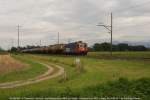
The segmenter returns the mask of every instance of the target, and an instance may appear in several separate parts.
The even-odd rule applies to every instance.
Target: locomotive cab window
[[[80,46],[81,48],[85,46],[83,44],[79,44],[79,48]]]

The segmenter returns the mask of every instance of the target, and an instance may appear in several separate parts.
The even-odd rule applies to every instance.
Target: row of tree
[[[35,48],[39,48],[41,46],[30,45],[28,45],[24,47],[18,47],[20,48],[16,47],[12,47],[10,51],[13,52],[15,52],[19,50],[30,49]]]
[[[115,44],[117,45],[113,44],[112,46],[112,50],[115,51],[145,51],[150,50],[150,49],[145,47],[146,46],[141,45],[137,45],[135,46],[129,45],[126,43],[121,43],[119,44]],[[103,42],[105,43],[96,43],[91,47],[89,47],[89,51],[110,51],[110,47],[111,47],[110,43],[109,43]],[[33,46],[35,45],[31,46],[27,45],[29,46],[23,47],[19,47],[19,50],[29,49],[33,48],[37,48],[41,46]],[[18,48],[16,47],[12,47],[10,51],[13,52],[19,51],[18,50]]]
[[[0,54],[6,53],[5,52],[5,50],[0,47]]]
[[[115,44],[117,45],[113,44],[112,46],[112,50],[115,51],[146,51],[150,49],[145,47],[146,46],[141,45],[137,45],[135,46],[129,45],[125,43],[121,43],[119,44]],[[91,47],[88,49],[91,51],[110,51],[111,45],[112,44],[108,43],[104,42],[106,43],[96,43]]]

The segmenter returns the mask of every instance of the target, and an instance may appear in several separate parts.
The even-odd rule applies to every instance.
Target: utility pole
[[[11,47],[14,47],[14,39],[11,39]]]
[[[111,12],[111,34],[110,32],[111,36],[111,57],[112,55],[112,37],[113,25],[113,17]]]
[[[112,40],[113,28],[113,16],[111,12],[111,25],[99,24],[96,26],[102,26],[106,29],[107,29],[109,34],[111,35],[110,44],[111,44],[110,47],[110,54],[112,57]]]
[[[42,44],[40,39],[40,41],[40,47]]]
[[[71,43],[71,39],[69,37],[68,42],[69,43]]]
[[[22,27],[18,25],[17,28],[18,26],[18,50],[20,46],[20,27]]]
[[[58,33],[58,45],[59,43],[59,31]]]

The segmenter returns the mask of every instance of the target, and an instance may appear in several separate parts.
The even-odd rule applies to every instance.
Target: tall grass
[[[133,81],[126,79],[128,78],[119,78],[118,80],[112,81],[107,82],[102,84],[98,84],[94,86],[88,86],[81,88],[77,88],[69,87],[67,86],[63,88],[59,88],[47,87],[46,89],[42,89],[37,91],[37,90],[26,90],[14,92],[13,94],[9,94],[9,92],[8,91],[6,95],[4,91],[3,94],[0,94],[0,97],[6,98],[18,96],[17,97],[52,97],[136,97],[141,99],[139,100],[149,100],[150,96],[150,78],[143,78],[136,80],[131,80]]]
[[[24,80],[30,78],[36,77],[36,76],[41,74],[45,72],[47,69],[46,67],[36,62],[35,62],[31,59],[29,59],[22,55],[12,55],[12,57],[8,56],[8,57],[1,58],[3,59],[2,64],[3,67],[0,68],[0,70],[4,70],[1,72],[4,72],[0,74],[0,83],[5,82],[20,80]],[[25,65],[28,67],[22,68],[20,68],[20,66],[23,67],[23,64],[25,67]],[[7,73],[5,72],[3,71],[7,71]]]
[[[27,64],[26,64],[14,59],[9,55],[0,55],[0,73],[1,75],[4,74],[17,70],[19,70],[23,69],[27,67]]]

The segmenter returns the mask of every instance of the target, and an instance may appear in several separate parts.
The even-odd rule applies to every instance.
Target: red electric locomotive
[[[87,44],[82,42],[83,41],[80,41],[71,43],[65,45],[65,53],[68,54],[75,54],[86,55],[88,51],[88,49]]]

